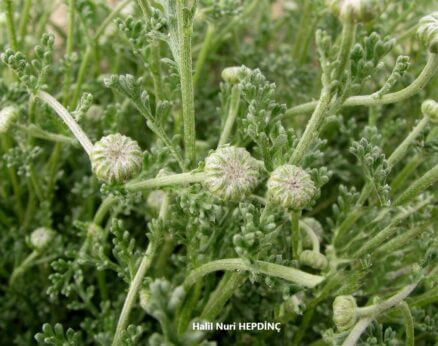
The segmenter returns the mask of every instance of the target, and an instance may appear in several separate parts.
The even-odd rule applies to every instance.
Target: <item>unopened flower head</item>
[[[245,148],[230,146],[225,146],[218,149],[207,157],[205,161],[205,167],[204,171],[206,176],[204,184],[211,193],[225,200],[239,201],[251,192],[256,186],[258,181],[261,164],[258,160],[254,159]]]
[[[3,134],[9,131],[9,130],[14,123],[18,115],[17,109],[13,106],[9,106],[4,108],[0,111],[0,134]]]
[[[339,331],[345,331],[351,329],[355,324],[357,320],[357,305],[354,297],[350,296],[339,296],[334,299],[333,305],[333,320]]]
[[[328,266],[328,262],[326,257],[322,254],[316,251],[306,250],[300,254],[299,260],[301,264],[308,266],[314,269],[321,270],[325,270]]]
[[[438,54],[438,11],[436,11],[431,14],[422,18],[419,23],[419,27],[418,28],[417,33],[421,41],[428,47],[429,51],[435,54]]]
[[[267,184],[267,196],[269,200],[288,209],[301,210],[308,206],[316,192],[316,187],[309,174],[301,168],[296,166],[287,164],[277,168],[272,172]]]
[[[126,136],[119,134],[113,134],[104,137],[96,143],[90,156],[93,171],[99,179],[109,183],[120,183],[130,179],[136,176],[140,173],[142,166],[142,152],[137,142]]]
[[[429,118],[430,121],[434,123],[438,123],[438,103],[433,100],[427,100],[422,103],[422,113]]]
[[[221,75],[223,80],[231,84],[235,84],[239,82],[239,76],[241,71],[241,67],[234,66],[232,67],[228,67],[223,70]]]
[[[371,20],[377,16],[380,11],[382,0],[327,0],[327,3],[331,11],[343,21],[362,22],[366,22]]]
[[[50,229],[45,227],[42,227],[35,230],[31,233],[30,240],[31,245],[36,249],[34,250],[40,251],[44,250],[50,243],[52,241],[56,234],[53,230]]]

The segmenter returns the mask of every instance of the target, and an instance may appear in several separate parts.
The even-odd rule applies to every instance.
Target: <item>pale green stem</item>
[[[135,300],[137,296],[138,291],[141,286],[144,277],[147,271],[150,267],[154,256],[156,251],[157,245],[154,241],[150,240],[148,247],[142,259],[138,269],[133,280],[130,285],[127,296],[124,303],[118,322],[116,330],[112,344],[112,346],[116,346],[121,345],[121,339],[122,333],[125,329],[128,322],[130,312],[133,306]]]
[[[53,109],[69,128],[73,134],[78,140],[88,155],[90,155],[93,149],[93,145],[89,138],[78,124],[66,109],[53,97],[49,94],[43,91],[38,91],[36,96],[46,103]]]
[[[423,159],[422,154],[418,154],[413,157],[400,172],[392,181],[391,185],[391,189],[392,193],[393,193],[399,189],[407,179],[418,167],[423,161]]]
[[[17,267],[14,269],[10,277],[9,281],[9,285],[12,286],[17,278],[21,275],[33,264],[34,260],[38,257],[40,253],[34,250],[31,254],[27,256],[23,262]]]
[[[207,58],[212,42],[212,40],[216,31],[214,24],[210,23],[208,23],[207,31],[200,51],[196,61],[195,71],[193,79],[194,88],[196,89],[197,86]]]
[[[184,173],[172,175],[163,176],[150,179],[142,181],[137,181],[129,182],[125,185],[126,191],[136,192],[149,189],[163,187],[168,186],[177,185],[202,182],[205,178],[205,173],[192,173]]]
[[[222,132],[219,140],[218,147],[223,145],[227,143],[229,139],[235,120],[239,110],[240,100],[240,93],[241,93],[239,85],[234,85],[232,89],[229,110],[227,118]]]
[[[378,304],[360,308],[357,309],[358,316],[363,318],[358,321],[355,326],[351,331],[347,338],[341,346],[354,346],[357,342],[363,332],[364,332],[371,322],[374,319],[380,314],[385,311],[399,304],[410,295],[412,291],[417,287],[418,281],[417,282],[406,286],[396,294],[388,299]]]
[[[79,144],[79,142],[74,138],[54,133],[48,132],[42,129],[35,125],[24,126],[22,125],[18,125],[19,129],[25,132],[32,137],[44,140],[66,144],[72,145],[75,146]]]
[[[301,215],[301,211],[292,211],[291,214],[291,228],[292,258],[296,259],[296,261],[299,257],[302,250],[301,231],[300,233],[299,220]]]
[[[309,25],[310,19],[312,13],[313,5],[312,1],[304,1],[303,7],[299,24],[299,28],[297,33],[294,39],[294,44],[292,50],[292,56],[296,62],[300,63],[300,58],[304,53],[302,52],[303,48],[304,39],[308,36],[307,32],[313,29],[311,25]]]
[[[73,42],[75,22],[75,0],[69,0],[68,5],[67,37],[66,46],[66,50],[65,54],[67,59],[71,58],[73,51]],[[70,95],[71,75],[71,61],[68,61],[67,64],[64,75],[63,96],[63,102],[66,103]]]
[[[17,51],[18,49],[18,44],[16,34],[16,30],[14,20],[14,14],[12,2],[11,0],[4,0],[5,11],[6,15],[6,21],[10,46],[12,50]]]
[[[311,227],[308,226],[305,222],[301,221],[299,223],[300,228],[304,229],[304,230],[307,234],[311,240],[312,244],[312,250],[315,252],[320,252],[320,244],[319,240],[317,236]]]
[[[177,19],[178,31],[179,53],[179,68],[181,87],[181,92],[183,115],[184,141],[185,157],[190,163],[192,166],[196,161],[196,150],[195,143],[196,139],[195,128],[195,110],[193,85],[192,66],[191,40],[192,36],[193,27],[192,19],[183,11],[187,2],[186,0],[177,0]]]
[[[410,208],[399,215],[393,218],[393,221],[376,235],[370,239],[358,250],[357,250],[353,256],[353,258],[359,258],[373,250],[392,235],[393,235],[396,230],[395,226],[400,222],[408,217],[413,214],[414,214],[430,203],[430,198],[423,201],[414,207]]]
[[[428,230],[427,225],[422,225],[412,229],[406,232],[401,233],[400,235],[392,239],[377,249],[378,256],[382,256],[386,254],[391,254],[398,249],[399,249],[404,245],[408,243],[412,239],[417,239],[424,232]]]
[[[402,314],[404,321],[405,330],[406,336],[405,346],[413,346],[415,345],[414,328],[414,321],[408,304],[404,301],[402,301],[398,306]]]
[[[213,321],[219,314],[222,310],[226,303],[232,296],[235,291],[244,283],[246,276],[240,273],[225,273],[219,284],[216,288],[210,295],[209,299],[202,312],[200,316],[201,320]]]
[[[325,116],[330,104],[331,97],[328,91],[323,90],[320,100],[311,118],[308,123],[304,132],[299,142],[292,155],[291,164],[299,164],[306,153],[311,146],[314,141],[318,136],[318,130]]]
[[[110,195],[103,200],[96,213],[93,220],[93,224],[100,225],[103,221],[108,212],[119,199],[116,196]]]
[[[32,0],[25,0],[23,10],[21,15],[21,19],[19,25],[19,34],[20,46],[23,46],[25,40],[29,18],[31,5]]]
[[[346,107],[351,106],[373,106],[396,103],[406,99],[420,92],[434,76],[438,69],[438,54],[433,54],[431,53],[428,58],[427,64],[426,65],[421,73],[414,82],[404,89],[397,92],[387,94],[380,97],[376,97],[376,94],[349,97],[342,105]],[[311,102],[293,107],[287,110],[285,114],[287,116],[312,112],[318,105],[318,101]]]
[[[191,271],[184,281],[184,286],[189,287],[204,276],[215,271],[225,271],[229,270],[234,271],[248,271],[267,275],[280,278],[297,284],[304,287],[314,287],[324,281],[324,277],[307,273],[297,269],[263,261],[255,261],[253,264],[239,258],[231,258],[229,259],[222,259],[209,262]]]
[[[338,54],[336,72],[334,80],[338,80],[344,72],[346,67],[349,66],[350,53],[355,40],[357,25],[349,21],[342,24],[343,26],[341,40],[341,44],[340,49]]]
[[[129,4],[129,3],[134,0],[124,0],[117,5],[100,25],[96,32],[93,41],[97,41],[99,37],[103,34],[109,24],[111,24],[116,16],[120,13],[121,10]]]
[[[394,206],[398,206],[407,203],[416,198],[419,194],[423,192],[428,188],[438,182],[438,164],[431,169],[427,172],[421,177],[415,181],[398,197],[394,203]]]

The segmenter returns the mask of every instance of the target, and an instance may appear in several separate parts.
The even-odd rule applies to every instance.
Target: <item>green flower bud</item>
[[[296,166],[287,164],[277,168],[272,172],[267,184],[267,198],[275,204],[283,206],[284,208],[298,210],[304,209],[310,203],[316,192],[316,188],[309,174],[301,168]]]
[[[328,266],[328,261],[326,257],[322,254],[318,252],[309,250],[304,250],[300,255],[299,260],[301,264],[308,266],[314,269],[321,270],[325,270]]]
[[[382,0],[327,0],[327,5],[334,15],[336,15],[340,20],[344,22],[349,21],[356,22],[367,22],[375,18],[379,14],[382,7]]]
[[[333,305],[333,320],[339,331],[345,331],[351,329],[355,324],[357,320],[357,305],[354,297],[350,296],[339,296],[334,299]]]
[[[208,156],[205,161],[205,166],[204,171],[206,176],[203,183],[206,188],[213,194],[224,200],[239,201],[249,194],[256,186],[258,181],[260,169],[262,165],[258,160],[254,159],[246,149],[232,146],[224,146],[219,148]]]
[[[223,70],[221,75],[223,80],[228,83],[233,84],[237,84],[239,81],[239,77],[241,69],[240,67],[228,67]]]
[[[121,183],[137,176],[141,172],[143,158],[141,149],[137,143],[137,142],[121,134],[114,134],[103,137],[100,141],[95,143],[93,150],[90,156],[93,171],[99,179],[109,183]]]
[[[9,131],[9,130],[15,121],[18,116],[18,112],[16,108],[13,106],[9,106],[4,108],[0,111],[0,134],[3,134]]]
[[[54,238],[56,234],[56,233],[52,230],[48,228],[42,227],[35,230],[31,233],[30,240],[31,245],[35,248],[35,250],[40,252],[44,250],[50,243]]]
[[[428,47],[429,51],[435,54],[438,54],[438,11],[436,11],[431,14],[422,18],[419,23],[419,27],[418,28],[417,33],[421,41]]]
[[[430,121],[434,123],[438,123],[438,103],[433,100],[427,100],[422,103],[422,113],[429,118]]]

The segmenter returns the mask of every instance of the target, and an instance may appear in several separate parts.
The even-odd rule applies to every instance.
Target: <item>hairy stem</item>
[[[291,213],[291,230],[292,254],[292,258],[296,259],[296,261],[299,257],[302,250],[302,245],[300,228],[299,221],[301,215],[301,211],[294,211],[292,212]]]
[[[195,68],[195,72],[193,78],[193,82],[195,90],[199,81],[206,61],[211,47],[213,38],[216,31],[216,28],[214,24],[209,22],[207,28],[207,29],[202,45],[201,49],[197,58]]]
[[[227,118],[219,140],[218,147],[227,143],[229,139],[235,120],[239,110],[240,100],[240,89],[239,85],[234,85],[232,89],[229,110]]]
[[[149,180],[128,182],[125,186],[127,191],[136,192],[138,191],[167,186],[184,184],[202,182],[205,176],[204,173],[192,173],[184,173],[153,178]]]
[[[193,86],[192,65],[191,38],[192,38],[193,24],[185,6],[187,2],[186,0],[177,0],[177,20],[178,30],[179,52],[179,68],[181,87],[181,92],[183,115],[184,141],[185,156],[192,166],[196,160],[196,151],[195,142],[196,138],[195,129],[195,111]]]
[[[4,0],[4,4],[6,17],[6,22],[8,34],[9,44],[12,50],[17,51],[18,49],[18,45],[16,33],[16,29],[14,21],[14,14],[12,0]]]
[[[267,275],[281,278],[288,281],[293,282],[304,287],[314,287],[324,281],[324,277],[307,273],[297,269],[263,261],[256,261],[251,264],[239,258],[232,258],[228,259],[222,259],[209,262],[191,271],[183,284],[188,287],[190,286],[207,274],[217,271],[224,271],[228,270],[235,271],[250,271]]]
[[[397,92],[391,93],[378,97],[374,94],[370,95],[356,96],[349,97],[342,105],[346,107],[351,106],[373,106],[396,103],[411,97],[421,91],[434,76],[438,70],[438,54],[433,54],[431,53],[428,58],[427,64],[426,65],[421,73],[414,82],[404,89]],[[293,107],[287,110],[285,114],[287,116],[312,112],[318,105],[318,101],[311,102]]]
[[[31,4],[32,0],[25,0],[25,1],[19,25],[19,38],[20,46],[23,47],[27,30],[28,23],[29,19]]]
[[[406,336],[405,346],[414,346],[415,344],[414,329],[414,321],[408,304],[404,301],[402,301],[398,306],[402,314],[404,321],[405,330]]]
[[[85,133],[66,109],[53,97],[49,94],[43,91],[39,91],[36,96],[50,106],[59,116],[65,123],[69,128],[73,134],[78,140],[88,155],[90,155],[93,149],[93,144]]]
[[[17,278],[21,275],[31,266],[35,259],[39,256],[39,252],[38,252],[34,250],[31,254],[27,256],[23,262],[17,267],[14,269],[10,277],[9,282],[9,286],[12,286]]]

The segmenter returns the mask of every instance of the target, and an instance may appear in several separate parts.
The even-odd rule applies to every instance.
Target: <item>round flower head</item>
[[[6,133],[11,127],[16,119],[18,115],[17,109],[13,106],[9,106],[4,108],[0,111],[0,134]]]
[[[417,33],[421,41],[428,47],[429,51],[433,53],[438,54],[438,11],[436,11],[431,14],[422,18],[419,23],[419,27],[418,28]]]
[[[223,80],[231,84],[235,84],[239,82],[239,76],[241,69],[242,68],[234,66],[232,67],[228,67],[223,70],[221,75]]]
[[[49,244],[52,241],[56,234],[53,230],[52,230],[48,228],[42,227],[35,230],[31,233],[30,240],[31,245],[36,249],[34,250],[40,251],[44,250]]]
[[[316,188],[309,174],[301,168],[296,166],[287,164],[277,168],[272,172],[267,184],[267,196],[269,200],[288,209],[300,210],[306,207],[310,203],[316,192]]]
[[[109,183],[120,183],[130,179],[136,176],[140,173],[142,166],[142,152],[137,142],[121,134],[114,134],[103,137],[100,141],[95,143],[93,150],[90,156],[93,171],[99,179]]]
[[[341,21],[364,22],[370,21],[378,15],[381,4],[381,0],[327,0],[327,4],[333,14],[339,17]]]
[[[204,185],[211,193],[225,200],[239,201],[252,191],[257,185],[261,163],[252,157],[246,149],[232,146],[225,146],[219,148],[208,156],[205,161],[205,166],[204,170],[205,174]]]
[[[422,103],[422,113],[429,118],[430,121],[434,123],[438,123],[438,103],[433,100],[427,100]]]
[[[339,331],[345,331],[351,329],[355,324],[357,320],[357,305],[354,297],[350,296],[339,296],[334,299],[333,305],[333,320]]]
[[[322,254],[318,252],[309,250],[304,250],[300,255],[299,260],[301,264],[305,265],[318,270],[324,270],[327,268],[328,264],[327,258]]]

